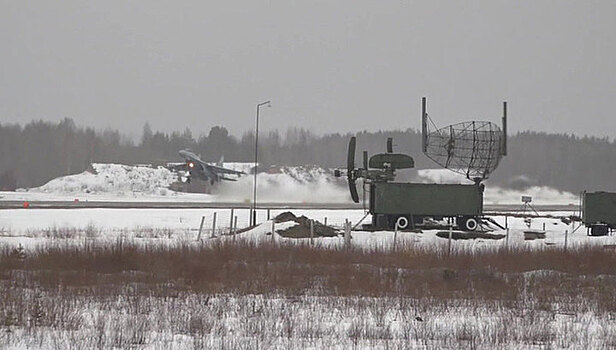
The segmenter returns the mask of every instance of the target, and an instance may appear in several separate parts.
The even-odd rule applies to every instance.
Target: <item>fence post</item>
[[[314,244],[314,220],[311,219],[310,222],[310,243],[312,247]]]
[[[237,223],[238,217],[236,216],[234,217],[233,234],[233,242],[235,242],[236,235],[237,229]]]
[[[508,217],[509,216],[505,215],[505,227],[507,230],[508,226]]]
[[[506,247],[508,248],[509,235],[510,229],[508,228],[506,228]]]
[[[269,222],[270,218],[270,209],[267,209],[267,219]]]
[[[234,210],[232,207],[230,217],[230,222],[229,233],[230,235],[233,234],[233,224],[234,214]]]
[[[546,230],[546,226],[545,221],[542,226],[544,228],[542,229],[545,233]]]
[[[327,217],[325,217],[324,220],[324,226],[327,226]]]
[[[565,237],[564,248],[564,252],[567,252],[568,235],[568,230],[565,230]]]
[[[393,250],[395,253],[396,249],[396,246],[398,230],[399,229],[398,225],[398,221],[396,221],[395,226],[394,236],[393,243]]]
[[[451,243],[453,231],[452,227],[454,226],[450,225],[449,227],[448,242],[448,255],[451,255]]]
[[[275,241],[275,220],[272,220],[271,230],[272,240],[273,241]]]
[[[351,224],[348,219],[345,219],[345,225],[344,242],[345,248],[348,249],[350,248],[350,242],[351,228]]]
[[[212,229],[211,238],[214,238],[215,236],[216,221],[217,213],[215,212],[214,211],[213,216]]]
[[[201,239],[201,235],[204,223],[205,217],[206,216],[202,216],[202,217],[199,229],[197,240],[199,241]]]

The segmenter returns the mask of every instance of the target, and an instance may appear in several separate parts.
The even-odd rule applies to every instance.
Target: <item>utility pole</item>
[[[256,117],[255,140],[255,148],[254,169],[253,192],[253,198],[251,212],[251,226],[256,225],[256,218],[257,196],[257,184],[258,162],[258,144],[259,112],[261,107],[264,106],[271,107],[271,101],[269,100],[264,102],[258,103],[256,109]]]

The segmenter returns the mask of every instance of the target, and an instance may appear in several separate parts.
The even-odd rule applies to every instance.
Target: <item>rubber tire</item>
[[[607,225],[592,225],[591,228],[591,236],[604,236],[608,235],[609,231],[609,229]]]
[[[466,217],[463,222],[462,225],[462,229],[464,229],[466,231],[474,231],[479,227],[479,223],[477,219],[474,217]]]
[[[397,223],[398,230],[399,229],[406,229],[409,225],[409,220],[407,217],[403,216],[399,216],[394,223],[394,227],[395,229]]]

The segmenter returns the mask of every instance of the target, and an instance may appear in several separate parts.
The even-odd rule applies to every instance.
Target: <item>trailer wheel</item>
[[[462,223],[461,228],[467,231],[474,231],[478,228],[479,224],[477,219],[474,217],[464,217]]]
[[[608,235],[609,229],[607,225],[603,225],[597,224],[596,225],[592,225],[590,231],[592,236],[604,236]]]
[[[394,225],[397,225],[398,229],[405,229],[407,228],[409,224],[409,219],[404,216],[399,216],[396,221]]]

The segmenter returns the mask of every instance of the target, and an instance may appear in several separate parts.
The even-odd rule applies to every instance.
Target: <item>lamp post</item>
[[[258,162],[258,138],[259,116],[260,107],[264,106],[271,107],[271,101],[269,100],[264,102],[257,104],[256,111],[256,121],[255,144],[255,150],[254,169],[253,192],[253,198],[251,214],[251,226],[256,224],[256,216],[257,194],[257,184]]]

